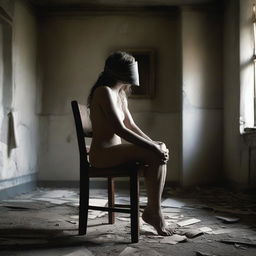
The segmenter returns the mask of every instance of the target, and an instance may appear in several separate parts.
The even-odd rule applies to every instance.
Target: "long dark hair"
[[[107,86],[111,87],[115,85],[118,82],[122,82],[127,83],[130,81],[122,81],[119,77],[118,79],[118,74],[121,73],[126,72],[128,66],[135,61],[134,57],[131,55],[125,52],[121,51],[118,51],[113,53],[106,59],[105,64],[104,71],[100,73],[100,74],[96,82],[92,87],[90,91],[89,95],[87,99],[87,107],[90,108],[91,103],[93,96],[94,93],[97,88],[101,86]],[[126,93],[130,91],[130,85],[126,86]],[[122,93],[121,97],[125,97],[125,92],[120,92]],[[108,70],[114,71],[113,72],[108,72]]]

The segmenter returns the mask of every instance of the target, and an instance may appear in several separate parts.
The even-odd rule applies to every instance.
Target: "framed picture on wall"
[[[155,95],[155,50],[151,49],[121,49],[124,51],[131,54],[131,55],[135,57],[135,58],[138,63],[139,74],[140,86],[132,86],[132,92],[130,96],[128,97],[133,98],[153,98]]]

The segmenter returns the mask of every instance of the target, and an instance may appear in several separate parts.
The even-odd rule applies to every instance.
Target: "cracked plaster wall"
[[[6,71],[5,73],[6,63],[11,61],[10,59],[3,56],[3,40],[1,40],[0,55],[0,60],[3,64],[0,71],[0,94],[1,98],[0,107],[0,123],[3,128],[6,121],[7,112],[12,108],[14,119],[14,129],[17,143],[17,147],[11,150],[9,157],[8,154],[8,142],[2,138],[0,142],[0,190],[8,188],[25,183],[30,182],[35,179],[34,175],[37,171],[38,136],[38,119],[36,113],[36,101],[39,97],[36,82],[36,44],[37,39],[36,32],[36,22],[35,17],[31,9],[24,4],[23,1],[16,1],[14,5],[8,8],[6,7],[7,1],[3,1],[8,13],[13,13],[12,32],[12,42],[8,46],[12,56],[12,75],[8,77],[9,81],[8,85],[5,81]],[[3,33],[2,25],[0,31],[2,37],[7,34]],[[8,4],[13,4],[9,0]],[[3,129],[0,133],[3,134]]]

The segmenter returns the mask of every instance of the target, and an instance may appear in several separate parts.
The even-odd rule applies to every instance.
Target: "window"
[[[252,20],[253,30],[253,59],[254,81],[254,127],[256,127],[256,7],[254,3],[253,8]]]

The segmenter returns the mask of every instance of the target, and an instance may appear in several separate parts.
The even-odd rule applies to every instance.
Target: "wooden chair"
[[[92,137],[92,131],[90,119],[87,109],[85,105],[81,105],[76,101],[72,101],[71,104],[75,121],[80,157],[80,189],[79,222],[79,235],[86,235],[88,218],[88,210],[91,209],[93,210],[108,211],[108,218],[109,224],[114,224],[115,220],[115,212],[130,213],[131,221],[131,237],[132,243],[137,243],[139,239],[139,171],[138,173],[139,166],[135,163],[129,163],[109,168],[96,168],[90,165],[88,158],[88,152],[85,141],[85,137]],[[106,177],[108,181],[108,207],[92,206],[89,205],[89,180],[94,177]],[[114,199],[115,186],[114,185],[114,177],[130,177],[130,206],[125,205],[115,204]]]

